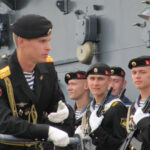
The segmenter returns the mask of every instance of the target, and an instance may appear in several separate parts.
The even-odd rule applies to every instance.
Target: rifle
[[[107,93],[104,99],[99,107],[97,111],[97,116],[99,117],[101,114],[104,108],[105,104],[107,101],[112,91],[113,87],[110,87],[110,88]]]
[[[119,99],[123,99],[124,95],[126,91],[126,88],[124,88],[121,92],[119,96]]]
[[[142,144],[142,142],[138,140],[134,137],[134,135],[137,129],[137,127],[135,124],[131,132],[129,133],[119,149],[120,150],[127,150],[128,148],[132,148],[132,150],[141,150]],[[144,113],[149,112],[150,112],[150,96],[149,96],[146,101],[144,107],[143,106],[142,110]]]

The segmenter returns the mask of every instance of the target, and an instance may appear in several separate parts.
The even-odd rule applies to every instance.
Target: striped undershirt
[[[139,107],[143,107],[143,106],[145,102],[146,101],[139,101]]]
[[[77,121],[79,119],[81,115],[81,111],[77,110],[75,112],[75,117]]]
[[[99,108],[99,104],[95,104],[95,110]]]
[[[26,72],[24,72],[24,75],[29,86],[31,90],[34,90],[34,77],[35,79],[34,70],[32,73]]]

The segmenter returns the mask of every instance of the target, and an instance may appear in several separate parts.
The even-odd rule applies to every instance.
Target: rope
[[[9,103],[12,111],[13,116],[17,116],[18,118],[18,115],[15,101],[14,96],[13,88],[10,80],[8,77],[5,78],[4,79],[6,86]]]

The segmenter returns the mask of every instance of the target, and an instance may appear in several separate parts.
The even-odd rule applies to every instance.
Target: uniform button
[[[131,150],[135,150],[133,146],[132,145]]]
[[[28,116],[30,112],[31,111],[25,111],[25,115]]]
[[[98,140],[99,139],[96,135],[95,139]]]
[[[22,116],[23,114],[23,110],[21,109],[19,109],[19,115]]]

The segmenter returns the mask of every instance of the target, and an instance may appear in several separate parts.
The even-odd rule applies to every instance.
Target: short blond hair
[[[14,43],[16,48],[18,47],[18,36],[14,33],[12,34]]]

